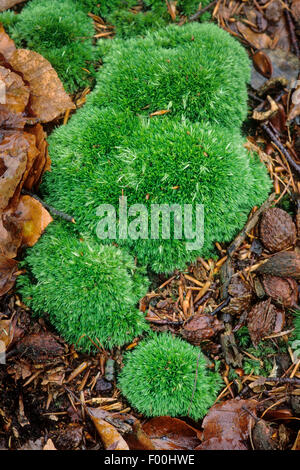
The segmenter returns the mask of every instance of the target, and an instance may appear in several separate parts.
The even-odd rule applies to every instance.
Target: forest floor
[[[218,0],[209,5],[213,20],[238,39],[248,50],[253,62],[252,78],[249,87],[249,119],[244,129],[248,136],[248,149],[257,152],[266,166],[273,181],[273,192],[261,208],[254,207],[243,230],[229,245],[216,243],[219,259],[200,259],[183,272],[175,271],[170,277],[152,276],[152,290],[140,302],[140,307],[154,331],[169,331],[202,348],[204,352],[218,367],[224,381],[224,387],[204,421],[195,422],[187,417],[179,419],[164,417],[149,420],[132,410],[116,386],[116,376],[121,367],[124,352],[135,347],[140,337],[125,347],[109,351],[97,346],[99,353],[92,355],[84,354],[64,342],[47,320],[34,318],[13,287],[0,298],[0,340],[5,333],[9,338],[5,364],[0,365],[0,449],[115,449],[121,439],[129,449],[227,449],[300,450],[300,367],[299,344],[293,344],[294,318],[298,308],[299,249],[297,245],[300,231],[300,185],[299,174],[300,126],[299,65],[300,0],[294,0],[289,7],[280,0],[244,2]],[[73,97],[78,106],[82,105],[88,90]],[[228,419],[235,423],[235,430],[223,424]],[[217,431],[219,422],[223,422],[222,434]]]

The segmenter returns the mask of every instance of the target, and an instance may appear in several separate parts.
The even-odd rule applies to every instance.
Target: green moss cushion
[[[129,342],[148,328],[143,315],[137,308],[138,301],[146,292],[149,285],[142,269],[136,268],[133,258],[124,251],[113,246],[103,246],[86,235],[76,236],[71,236],[67,226],[61,223],[52,223],[38,243],[28,252],[25,265],[31,274],[19,276],[17,285],[25,303],[31,307],[33,311],[39,314],[47,313],[51,321],[62,336],[71,343],[75,343],[85,350],[95,349],[91,340],[100,347],[99,342],[106,347],[119,346]]]
[[[137,348],[125,356],[125,365],[119,376],[119,387],[124,395],[135,409],[147,417],[160,416],[189,416],[196,420],[202,418],[213,404],[222,383],[221,377],[216,373],[210,371],[206,366],[206,361],[200,349],[168,334],[160,334],[140,343]]]
[[[105,65],[98,73],[96,90],[91,99],[96,106],[118,107],[123,110],[129,109],[135,113],[146,114],[160,110],[169,110],[171,116],[175,116],[179,119],[183,116],[193,121],[207,120],[215,124],[227,127],[240,126],[247,114],[247,95],[246,84],[250,76],[249,60],[243,47],[225,31],[212,24],[200,24],[192,23],[181,28],[171,25],[157,33],[147,36],[144,40],[134,39],[125,42],[117,41],[105,58]]]

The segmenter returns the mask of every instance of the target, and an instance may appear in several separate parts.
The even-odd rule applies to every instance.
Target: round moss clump
[[[91,65],[95,58],[92,42],[93,35],[95,34],[92,19],[88,17],[86,13],[77,8],[72,0],[53,0],[49,1],[39,0],[31,0],[24,8],[20,14],[13,17],[13,22],[8,22],[9,18],[4,17],[9,33],[19,47],[23,47],[34,50],[44,56],[53,66],[68,92],[73,92],[89,83],[89,78],[94,71]]]
[[[98,73],[96,90],[90,99],[96,106],[117,107],[123,110],[130,110],[135,113],[148,115],[159,110],[167,110],[170,117],[187,118],[194,122],[203,120],[226,127],[240,126],[247,115],[247,94],[246,83],[250,77],[249,59],[244,48],[225,31],[212,24],[189,24],[181,28],[175,25],[171,25],[147,39],[132,39],[125,42],[118,41],[104,58],[105,64]]]
[[[58,223],[52,223],[40,240],[28,253],[24,265],[30,269],[30,275],[19,276],[17,285],[25,303],[31,307],[36,314],[48,313],[51,322],[69,343],[75,343],[84,350],[88,351],[94,348],[92,342],[109,347],[120,346],[129,342],[148,328],[143,315],[137,308],[138,300],[147,293],[148,282],[142,269],[137,269],[131,256],[125,251],[112,246],[104,246],[84,235],[80,236],[72,235],[64,224]]]
[[[126,354],[125,365],[119,376],[119,386],[122,392],[132,406],[139,412],[148,417],[161,416],[189,416],[196,420],[201,419],[213,404],[222,383],[222,379],[217,373],[210,371],[207,367],[205,358],[200,349],[193,346],[177,337],[173,337],[169,334],[160,334],[141,342],[136,349]]]

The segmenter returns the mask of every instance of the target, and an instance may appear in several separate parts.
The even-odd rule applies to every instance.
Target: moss
[[[189,416],[196,420],[202,418],[213,404],[222,383],[221,376],[207,369],[205,358],[199,349],[179,339],[168,334],[160,334],[140,343],[137,348],[125,356],[125,365],[119,376],[119,387],[124,395],[135,409],[148,417],[157,416]]]
[[[160,110],[170,110],[170,116],[185,117],[193,121],[206,120],[225,127],[235,127],[241,125],[247,114],[247,94],[246,83],[250,75],[249,60],[245,51],[240,44],[227,33],[216,26],[211,24],[199,25],[195,23],[179,28],[173,24],[155,34],[149,35],[144,39],[129,40],[124,43],[118,41],[104,59],[105,66],[98,73],[96,90],[91,99],[96,106],[116,106],[124,110],[129,109],[135,113],[146,114]]]
[[[24,266],[30,270],[30,274],[18,277],[17,286],[23,297],[24,302],[31,307],[36,314],[48,313],[50,320],[55,326],[59,333],[70,343],[77,343],[79,347],[87,351],[95,349],[89,338],[95,343],[99,345],[99,341],[106,347],[120,346],[129,342],[148,328],[143,315],[137,308],[138,301],[147,292],[148,282],[142,269],[137,269],[131,256],[125,251],[112,246],[102,246],[87,235],[71,235],[66,225],[59,223],[52,223],[38,243],[28,252]]]
[[[81,230],[85,229],[95,234],[99,219],[96,215],[97,206],[108,202],[116,207],[122,194],[128,197],[128,205],[139,203],[144,204],[150,213],[150,204],[179,204],[183,211],[185,204],[193,204],[194,215],[197,204],[203,204],[205,213],[205,243],[201,249],[190,251],[186,249],[186,240],[175,240],[173,232],[170,240],[141,240],[117,241],[127,245],[142,265],[149,265],[155,272],[169,272],[177,268],[184,268],[186,262],[195,260],[198,255],[208,256],[213,253],[215,241],[230,241],[240,226],[244,224],[253,205],[262,203],[269,191],[270,183],[265,170],[255,156],[250,156],[243,147],[244,141],[239,132],[219,128],[206,123],[181,123],[167,117],[158,117],[145,121],[128,113],[88,107],[76,115],[67,127],[61,128],[50,137],[50,152],[56,156],[51,174],[47,175],[43,188],[47,195],[47,201],[58,208],[72,214]]]
[[[92,43],[94,32],[93,21],[83,11],[75,9],[73,0],[52,0],[51,2],[42,0],[32,0],[23,9],[21,13],[17,15],[9,22],[9,15],[0,17],[8,27],[8,31],[18,47],[23,47],[31,49],[43,55],[53,66],[64,84],[67,91],[72,92],[89,84],[94,71],[92,63],[95,59],[95,55]]]

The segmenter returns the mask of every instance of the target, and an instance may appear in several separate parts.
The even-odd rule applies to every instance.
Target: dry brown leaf
[[[31,196],[23,195],[20,199],[17,207],[14,213],[21,226],[22,234],[22,246],[32,247],[38,240],[45,229],[53,220],[51,216],[47,210],[43,207],[41,203],[32,197]]]
[[[257,51],[252,57],[253,62],[254,66],[258,72],[267,78],[271,78],[273,71],[272,63],[270,59],[264,51]]]
[[[8,61],[16,49],[14,41],[11,39],[5,31],[1,23],[0,24],[0,54],[2,54],[5,60]]]
[[[26,122],[26,118],[21,114],[19,113],[17,114],[10,111],[5,105],[1,104],[0,105],[0,126],[2,130],[20,130],[24,128]]]
[[[10,259],[5,256],[1,255],[0,256],[0,296],[1,296],[8,292],[13,286],[15,282],[16,277],[15,274],[17,270],[18,264],[16,260]],[[0,335],[1,337],[1,332]]]
[[[50,439],[48,439],[46,443],[43,447],[43,451],[44,450],[50,451],[57,450],[54,445],[52,440]]]
[[[300,84],[294,92],[293,92],[291,100],[293,104],[292,105],[291,109],[289,112],[287,119],[287,121],[291,121],[300,115]]]
[[[87,411],[90,417],[93,422],[98,433],[103,443],[106,450],[129,450],[128,445],[116,428],[105,420],[106,414],[104,411],[99,408],[94,408],[86,407]]]
[[[26,0],[0,0],[0,11],[2,12],[16,5],[25,1]]]
[[[39,54],[33,51],[24,49],[17,49],[12,55],[10,59],[10,63],[14,70],[22,73],[24,78],[29,84],[31,92],[31,108],[35,115],[44,123],[52,121],[64,113],[68,110],[76,108],[68,95],[65,91],[61,82],[56,72],[48,61]]]
[[[203,434],[203,441],[201,445],[197,447],[197,450],[211,449],[220,450],[248,450],[247,441],[249,437],[249,432],[255,423],[254,419],[250,415],[247,410],[255,415],[258,402],[251,399],[247,400],[233,399],[215,405],[210,409],[203,421],[202,425],[204,429]]]
[[[272,40],[267,34],[263,33],[256,33],[250,28],[243,23],[239,21],[236,24],[239,31],[243,36],[249,43],[249,44],[257,49],[270,48],[272,44]]]
[[[0,66],[0,82],[2,81],[5,86],[5,103],[7,109],[15,113],[23,113],[29,101],[30,94],[30,90],[28,86],[24,82],[20,76],[7,68]]]
[[[14,195],[25,171],[27,162],[27,156],[29,144],[27,140],[22,133],[16,131],[3,136],[0,146],[0,210],[5,209]]]
[[[200,443],[200,433],[201,432],[179,419],[166,416],[152,418],[143,425],[143,430],[149,437],[157,450],[173,450],[177,449],[186,450],[194,450]]]
[[[33,164],[28,174],[24,183],[24,188],[28,190],[37,189],[39,186],[42,177],[45,172],[50,170],[51,165],[51,161],[48,152],[48,144],[46,140],[47,135],[40,124],[36,124],[38,125],[31,127],[27,126],[25,130],[27,134],[31,134],[35,136],[35,145],[37,148],[39,153],[35,159]]]
[[[170,112],[170,110],[160,110],[150,113],[149,117],[150,116],[151,117],[163,115]]]
[[[21,245],[22,239],[22,231],[19,223],[11,213],[11,211],[7,211],[0,215],[0,253],[4,256],[8,258],[14,258],[17,254],[18,249]]]

